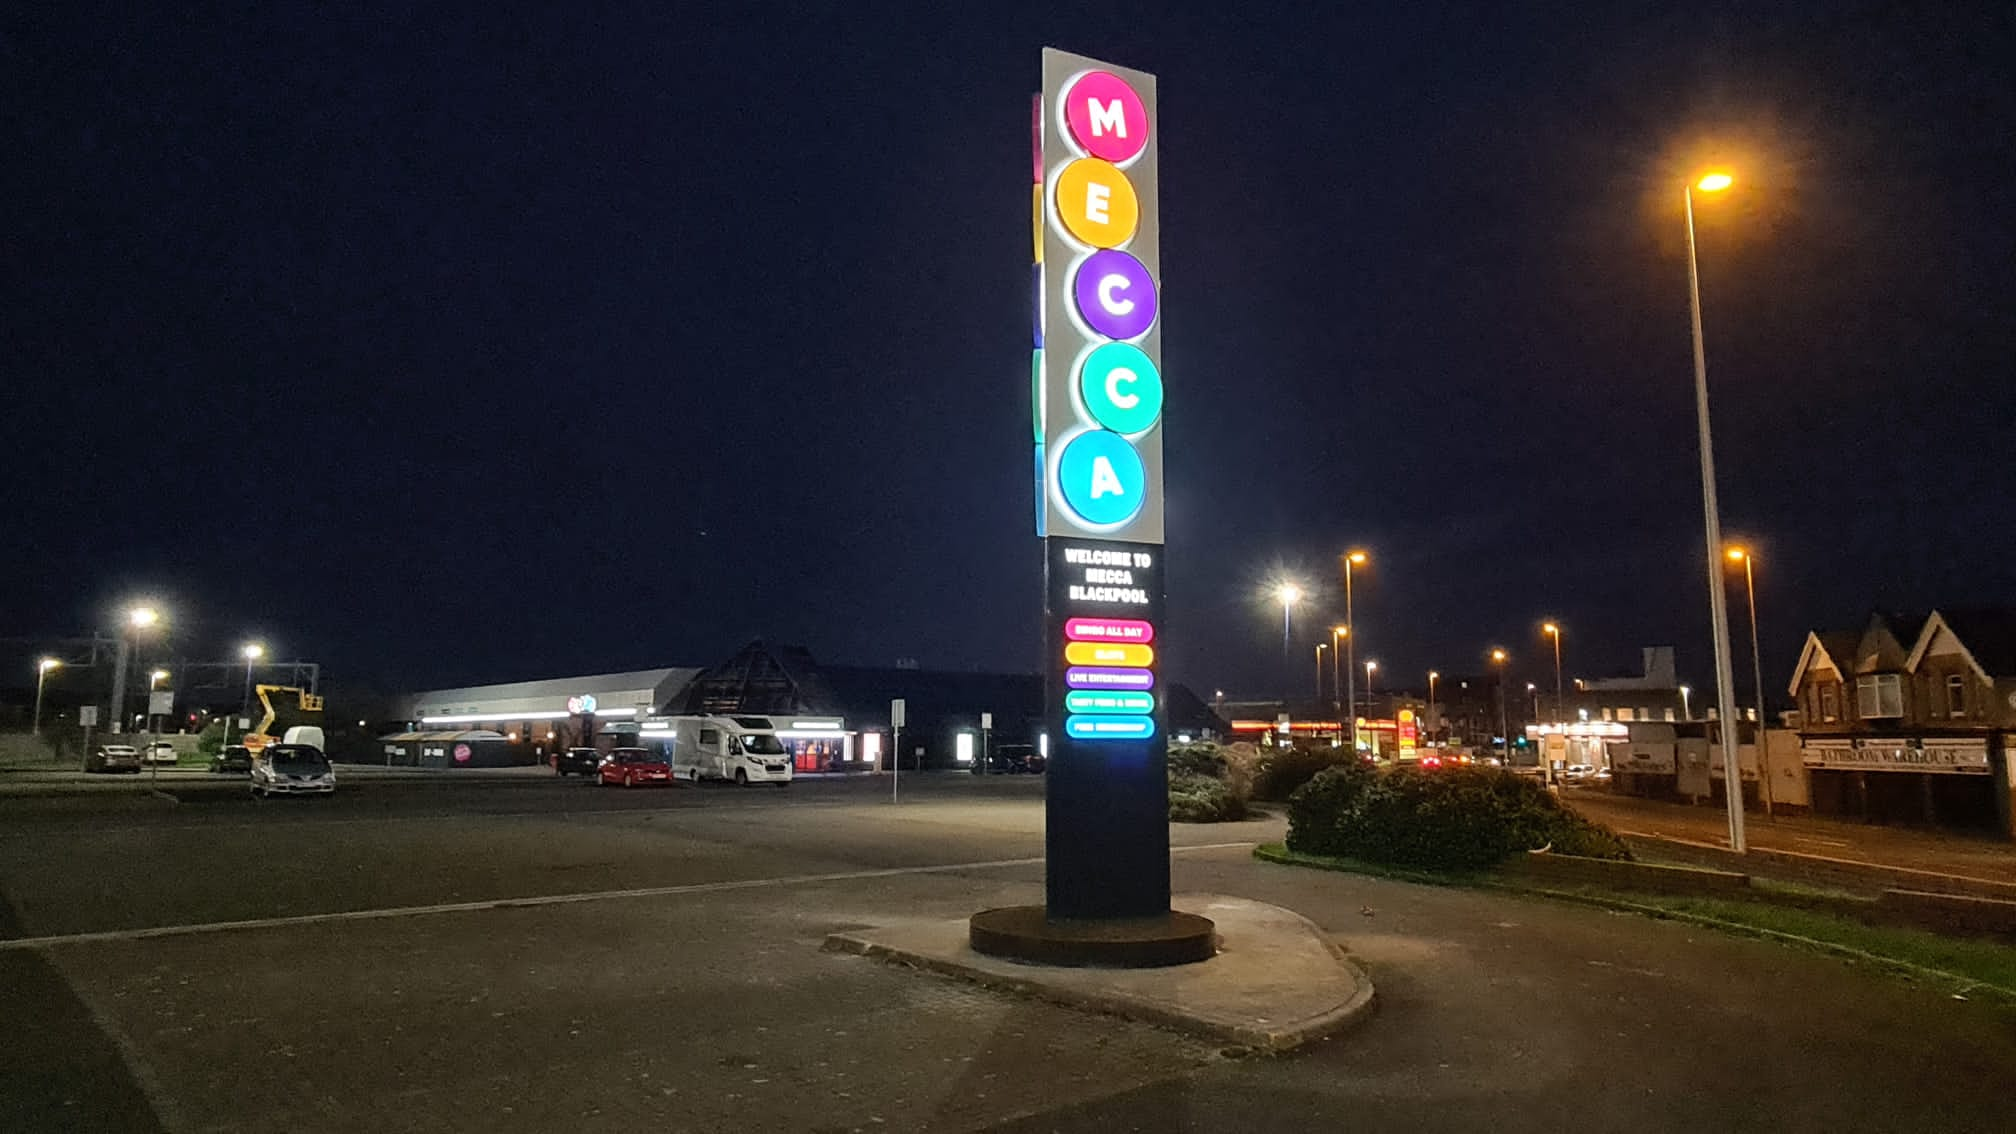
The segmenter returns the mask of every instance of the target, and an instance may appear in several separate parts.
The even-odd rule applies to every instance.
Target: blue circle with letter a
[[[1145,470],[1138,452],[1124,439],[1111,431],[1093,430],[1074,437],[1066,443],[1058,460],[1058,488],[1067,506],[1087,527],[1116,528],[1132,520],[1140,511],[1145,501]]]

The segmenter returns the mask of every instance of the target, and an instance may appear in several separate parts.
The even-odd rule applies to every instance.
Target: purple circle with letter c
[[[1078,266],[1073,288],[1077,309],[1084,323],[1101,337],[1117,340],[1131,340],[1143,334],[1154,324],[1159,305],[1155,285],[1146,267],[1135,257],[1124,251],[1107,249],[1093,253]]]

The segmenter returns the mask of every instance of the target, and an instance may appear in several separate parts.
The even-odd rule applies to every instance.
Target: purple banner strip
[[[1074,689],[1121,690],[1148,690],[1154,688],[1155,676],[1151,670],[1132,668],[1086,667],[1074,667],[1067,670],[1066,677],[1067,688]]]

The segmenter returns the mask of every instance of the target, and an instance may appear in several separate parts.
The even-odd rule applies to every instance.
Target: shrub
[[[1290,795],[1288,845],[1292,850],[1315,854],[1341,855],[1345,853],[1340,821],[1354,810],[1360,797],[1378,774],[1370,764],[1357,760],[1334,765],[1321,771]]]
[[[1187,774],[1171,776],[1169,782],[1169,817],[1172,821],[1204,823],[1239,820],[1245,816],[1244,800],[1230,790],[1224,782],[1212,776]]]
[[[1559,853],[1628,860],[1630,854],[1614,834],[1572,812],[1534,780],[1502,769],[1466,768],[1431,770],[1403,768],[1384,773],[1357,773],[1340,768],[1313,781],[1291,801],[1289,848],[1386,864],[1444,870],[1477,870],[1495,865],[1513,853],[1550,846]]]
[[[1279,802],[1289,799],[1293,792],[1322,771],[1345,761],[1349,755],[1346,749],[1323,747],[1301,748],[1292,747],[1275,749],[1259,758],[1252,781],[1252,797]]]
[[[1223,779],[1227,769],[1227,760],[1217,745],[1209,742],[1201,742],[1185,745],[1175,745],[1168,748],[1167,761],[1168,774],[1172,778],[1192,775]]]
[[[199,735],[196,753],[205,757],[214,757],[220,754],[224,746],[224,724],[220,721],[214,721],[205,727]]]
[[[1252,799],[1252,790],[1259,757],[1257,747],[1249,742],[1238,742],[1218,749],[1225,764],[1223,778],[1229,790],[1243,800]]]

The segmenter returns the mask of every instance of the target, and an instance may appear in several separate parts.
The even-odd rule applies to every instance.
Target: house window
[[[1965,700],[1965,677],[1961,674],[1950,674],[1946,679],[1946,698],[1949,716],[1956,718],[1966,716]]]
[[[1613,721],[1613,712],[1611,708],[1607,707],[1600,708],[1601,719],[1606,722]]]
[[[1634,709],[1627,707],[1620,707],[1616,710],[1617,720],[1623,722],[1629,722],[1634,720]]]
[[[1676,721],[1676,712],[1674,708],[1667,706],[1664,710],[1664,720],[1668,723]]]
[[[1891,673],[1866,675],[1857,678],[1856,688],[1858,716],[1864,719],[1876,719],[1897,718],[1903,715],[1900,675]]]
[[[1837,722],[1839,713],[1837,687],[1831,684],[1821,686],[1819,691],[1820,717],[1823,722]]]

